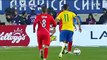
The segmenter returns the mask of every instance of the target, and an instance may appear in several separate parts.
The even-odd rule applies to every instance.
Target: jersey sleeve
[[[53,27],[56,27],[57,23],[56,22],[52,16],[50,16],[51,22],[52,25],[53,23]]]
[[[60,12],[56,18],[57,20],[61,20],[61,16],[62,14]]]
[[[38,21],[39,17],[40,16],[36,16],[36,17],[33,24],[33,30],[35,30],[36,24],[37,24],[39,20]]]
[[[76,14],[72,12],[73,17],[75,18],[76,16]]]

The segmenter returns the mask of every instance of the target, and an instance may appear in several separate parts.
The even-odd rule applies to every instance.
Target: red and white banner
[[[10,26],[0,26],[0,46],[25,46],[34,47],[38,45],[37,42],[37,37],[36,33],[33,33],[33,27],[34,26],[30,25],[25,26],[27,25],[21,25],[17,26],[13,25],[8,25]],[[78,46],[107,46],[107,26],[105,25],[82,25],[82,30],[81,34],[78,30],[74,32],[73,41],[73,45]],[[60,32],[59,31],[59,26],[57,26],[56,29],[56,33],[53,35],[56,36],[56,41],[52,41],[51,44],[51,46],[60,46],[59,37]]]
[[[10,25],[6,26],[0,26],[0,46],[28,46],[28,45],[30,41],[29,37],[28,36],[25,31],[26,27],[25,25],[15,26]]]

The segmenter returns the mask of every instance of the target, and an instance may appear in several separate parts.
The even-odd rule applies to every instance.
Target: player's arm
[[[77,21],[80,33],[81,32],[82,32],[80,21],[77,16],[75,18]]]
[[[50,33],[52,33],[51,36],[56,32],[56,26],[57,24],[53,17],[51,17],[51,22],[53,29],[54,30]]]
[[[77,28],[75,24],[76,23],[72,23],[74,24],[75,32],[77,29]]]
[[[80,33],[81,31],[82,33],[82,31],[79,18],[77,17],[75,13],[72,13],[73,16],[77,21]]]
[[[55,21],[58,23],[60,19],[56,18]]]
[[[51,32],[52,34],[49,36],[54,36],[52,35],[56,32],[56,28],[54,26],[53,29]]]
[[[59,14],[58,15],[55,20],[56,20],[57,24],[61,19],[61,13]]]
[[[33,33],[35,33],[35,29],[36,25],[38,22],[38,16],[37,16],[34,21],[33,26]]]

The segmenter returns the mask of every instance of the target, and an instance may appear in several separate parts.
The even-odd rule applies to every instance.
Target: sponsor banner
[[[81,34],[78,30],[74,32],[73,41],[73,45],[76,46],[107,46],[107,27],[106,29],[107,26],[105,25],[82,25],[82,30]],[[30,42],[29,46],[37,46],[37,40],[36,33],[31,32],[34,30],[30,29],[34,27],[30,26],[27,26],[27,30],[26,31],[30,38]],[[56,41],[52,41],[51,44],[51,46],[60,46],[59,37],[59,32],[60,34],[59,30],[59,26],[57,26],[56,29],[56,33],[53,35],[56,36]]]
[[[25,31],[26,30],[26,26],[22,25],[16,26],[8,25],[10,26],[0,26],[0,46],[28,46],[30,40],[28,36]]]
[[[70,6],[70,10],[75,12],[78,13],[82,14],[86,13],[90,14],[88,13],[101,13],[102,7],[102,5],[106,4],[104,3],[105,4],[101,3],[105,0],[0,0],[0,12],[2,15],[7,7],[8,7],[17,9],[19,12],[20,13],[23,11],[27,11],[29,14],[31,10],[36,10],[36,13],[39,13],[40,11],[40,5],[44,5],[43,4],[47,6],[49,8],[50,7],[56,11],[57,12],[59,12],[62,8],[63,4],[68,4]]]
[[[83,25],[82,28],[82,33],[81,33],[77,31],[75,31],[73,38],[73,45],[82,46],[107,46],[107,25]]]
[[[24,26],[20,25],[18,26],[0,26],[0,46],[25,46],[34,47],[38,45],[37,42],[37,36],[36,34],[38,33],[33,33],[33,26],[31,25]],[[107,46],[107,26],[105,25],[82,25],[82,30],[81,34],[78,30],[74,32],[73,41],[73,45],[76,46]],[[57,26],[56,29],[56,33],[53,35],[56,36],[56,41],[52,41],[51,44],[51,46],[60,46],[59,37],[59,32],[60,34],[59,30],[59,26]]]
[[[107,26],[105,25],[82,25],[82,30],[81,34],[78,30],[74,32],[73,41],[73,45],[76,46],[107,46]],[[31,24],[30,26],[27,26],[26,30],[27,34],[30,38],[30,42],[28,46],[37,46],[37,40],[36,33],[33,33],[33,29],[31,28],[33,28]],[[60,46],[59,37],[59,32],[60,34],[59,30],[59,26],[57,26],[56,29],[56,33],[53,35],[56,36],[56,41],[52,41],[51,44],[51,46]]]

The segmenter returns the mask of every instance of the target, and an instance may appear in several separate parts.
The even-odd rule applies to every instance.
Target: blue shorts
[[[62,30],[61,32],[60,30],[60,42],[64,41],[68,42],[72,42],[73,35],[73,31],[66,30]]]

